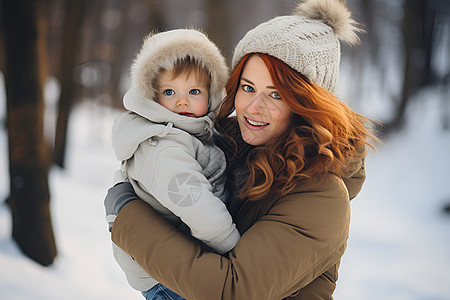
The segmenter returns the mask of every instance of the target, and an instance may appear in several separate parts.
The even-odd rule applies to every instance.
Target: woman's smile
[[[269,125],[270,123],[255,121],[256,120],[252,120],[246,117],[244,117],[247,122],[250,126],[250,128],[255,127],[257,127],[254,129],[261,129]]]

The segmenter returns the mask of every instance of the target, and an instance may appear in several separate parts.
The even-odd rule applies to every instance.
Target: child
[[[117,183],[126,179],[130,181],[137,195],[183,231],[192,235],[220,253],[225,253],[234,248],[240,236],[226,207],[225,176],[226,161],[223,153],[213,142],[213,120],[215,116],[214,110],[218,107],[223,95],[223,90],[228,74],[224,59],[216,46],[202,33],[195,30],[179,29],[156,34],[147,37],[131,69],[131,87],[124,97],[123,103],[128,112],[122,114],[115,121],[112,132],[112,143],[117,159],[122,162],[122,168],[115,178]],[[113,244],[113,252],[117,261],[126,274],[129,284],[149,298],[159,291],[173,293],[150,277],[129,255]]]

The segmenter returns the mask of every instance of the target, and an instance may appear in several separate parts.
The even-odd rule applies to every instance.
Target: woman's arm
[[[112,229],[112,240],[129,254],[154,278],[179,294],[190,300],[201,299],[282,299],[301,289],[338,262],[345,249],[349,223],[349,198],[344,183],[335,176],[330,176],[330,180],[319,186],[298,189],[293,193],[282,198],[244,234],[234,249],[226,257],[205,251],[197,244],[179,232],[142,201],[133,201],[126,205],[119,214]]]
[[[194,157],[194,150],[178,144],[174,146],[172,141],[168,141],[169,146],[163,146],[164,141],[159,141],[160,147],[155,148],[145,145],[136,150],[133,163],[128,162],[128,173],[130,177],[139,182],[138,188],[143,188],[163,206],[182,220],[189,228],[192,235],[220,253],[225,253],[234,248],[240,237],[239,233],[224,203],[213,193],[214,187],[203,174],[200,164]],[[149,148],[141,151],[145,147]]]

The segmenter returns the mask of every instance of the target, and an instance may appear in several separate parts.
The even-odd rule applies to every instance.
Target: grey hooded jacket
[[[212,54],[205,57],[213,44],[200,32],[193,30],[175,30],[151,36],[147,39],[132,68],[132,86],[125,96],[123,103],[128,112],[121,114],[114,123],[112,133],[112,143],[117,159],[123,163],[121,169],[116,175],[115,181],[129,180],[138,196],[149,204],[170,222],[220,253],[224,253],[233,249],[240,237],[239,233],[224,203],[226,201],[225,180],[226,161],[223,153],[212,141],[214,110],[220,101],[222,95],[224,82],[227,74],[216,70],[222,66],[223,60],[213,61]],[[210,111],[205,117],[193,118],[179,115],[168,110],[154,101],[155,93],[151,84],[158,74],[155,69],[165,68],[170,69],[174,59],[184,58],[188,54],[204,64],[211,76],[210,99]],[[114,256],[126,275],[128,281],[133,288],[142,291],[148,290],[156,283],[133,259],[118,247],[113,245]],[[197,45],[192,51],[184,45]],[[223,58],[218,51],[218,57]]]

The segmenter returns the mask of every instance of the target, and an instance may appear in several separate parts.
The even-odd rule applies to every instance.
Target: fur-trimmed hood
[[[200,63],[210,73],[211,81],[209,93],[210,111],[214,111],[220,103],[224,95],[224,87],[228,77],[228,69],[226,65],[225,60],[217,46],[203,33],[198,30],[190,29],[178,29],[149,35],[144,40],[142,47],[135,60],[131,68],[131,84],[132,88],[139,92],[142,98],[147,98],[155,101],[156,93],[154,85],[155,80],[159,73],[161,68],[168,70],[173,69],[175,63],[178,59],[182,59],[189,55]]]

